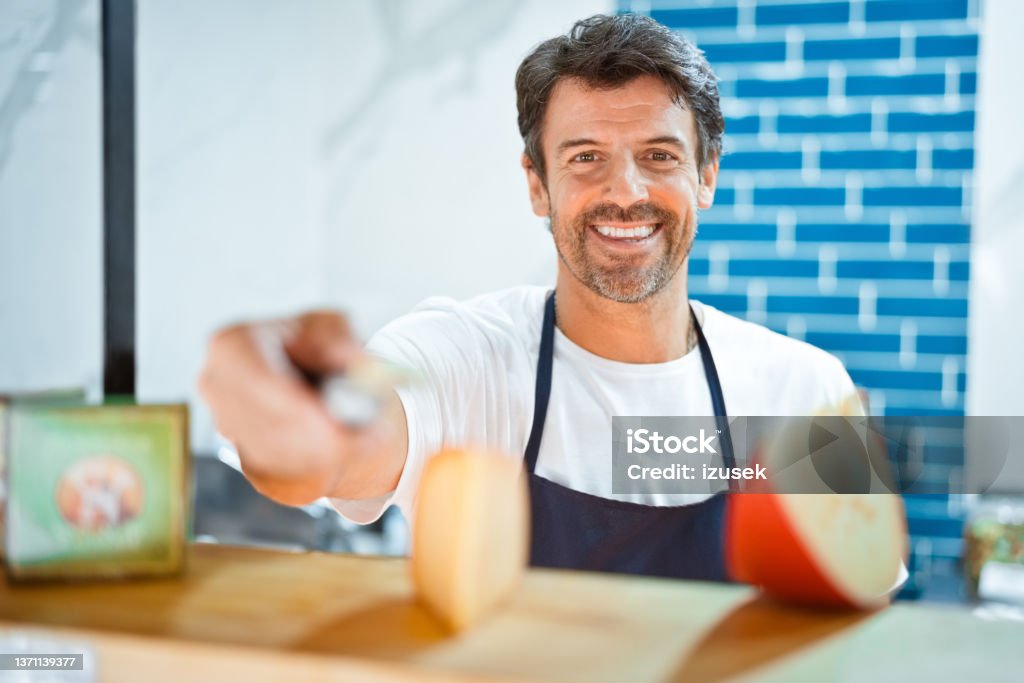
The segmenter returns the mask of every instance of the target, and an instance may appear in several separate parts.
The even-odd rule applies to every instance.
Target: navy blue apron
[[[535,390],[535,414],[525,454],[531,505],[531,564],[537,566],[704,580],[728,581],[724,549],[724,520],[727,493],[719,493],[702,502],[684,506],[657,506],[612,500],[565,487],[535,473],[551,388],[555,321],[555,296],[553,292],[546,300]],[[734,467],[735,460],[721,385],[707,341],[691,308],[691,319],[694,325],[721,441],[725,467]]]

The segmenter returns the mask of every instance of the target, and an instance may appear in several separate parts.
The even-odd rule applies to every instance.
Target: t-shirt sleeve
[[[396,505],[409,520],[416,489],[427,455],[438,451],[449,438],[452,424],[458,424],[474,391],[473,372],[479,373],[487,347],[486,338],[461,314],[455,301],[447,298],[428,299],[411,313],[388,324],[372,337],[366,347],[369,353],[417,372],[423,378],[414,384],[396,389],[405,412],[409,445],[402,473],[394,491],[375,498],[355,500],[328,498],[331,505],[344,517],[356,523],[367,524],[377,520],[389,506]]]
[[[843,364],[838,358],[829,353],[821,352],[821,370],[824,381],[822,382],[823,398],[819,413],[844,416],[864,416],[866,412],[861,395]]]

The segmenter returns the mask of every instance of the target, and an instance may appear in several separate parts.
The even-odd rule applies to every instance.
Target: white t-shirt
[[[444,447],[478,445],[523,458],[533,419],[535,383],[546,287],[520,287],[487,294],[460,303],[448,298],[432,298],[380,330],[368,343],[369,352],[422,373],[427,381],[398,390],[408,422],[409,452],[396,490],[384,496],[362,500],[329,499],[344,517],[361,524],[375,521],[389,505],[396,505],[411,520],[413,498],[426,459]],[[576,345],[556,329],[550,401],[535,473],[567,487],[607,498],[656,505],[682,505],[705,499],[705,494],[613,494],[611,473],[612,417],[618,415],[714,415],[699,349],[665,363],[631,364],[601,358]],[[822,350],[690,299],[712,351],[730,416],[812,415],[850,399],[856,387],[839,360]]]

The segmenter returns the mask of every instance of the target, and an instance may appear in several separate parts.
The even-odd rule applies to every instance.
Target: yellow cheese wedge
[[[887,603],[896,584],[905,550],[906,533],[901,498],[890,494],[797,494],[748,493],[731,496],[727,518],[729,567],[734,579],[759,586],[766,592],[780,598],[807,604],[870,609]]]
[[[769,472],[769,480],[729,499],[727,515],[727,555],[731,576],[739,581],[756,585],[776,597],[807,604],[871,609],[889,603],[902,571],[907,548],[907,530],[903,500],[882,483],[890,479],[886,457],[869,456],[880,448],[862,448],[878,436],[869,430],[846,427],[847,421],[794,419],[755,457]],[[824,446],[809,454],[808,439],[814,440],[815,429],[824,435]]]
[[[411,566],[413,583],[419,599],[452,630],[458,632],[476,623],[514,590],[523,574],[528,561],[529,537],[529,515],[528,494],[521,460],[493,453],[454,449],[441,452],[428,461],[421,479],[414,511]]]

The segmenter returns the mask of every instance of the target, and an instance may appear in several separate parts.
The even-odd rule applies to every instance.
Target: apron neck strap
[[[548,296],[545,305],[535,387],[534,412],[532,428],[526,448],[525,459],[527,471],[534,472],[539,453],[539,449],[544,427],[551,389],[555,320],[555,294],[553,290]]]
[[[555,292],[551,291],[545,302],[536,378],[533,421],[524,457],[527,471],[533,473],[535,469],[544,428],[550,395],[552,380],[555,321],[556,317]],[[724,397],[717,369],[708,343],[695,313],[690,304],[691,320],[694,326],[717,425],[720,432],[725,467],[735,467],[735,460]],[[734,487],[731,479],[730,488]]]

